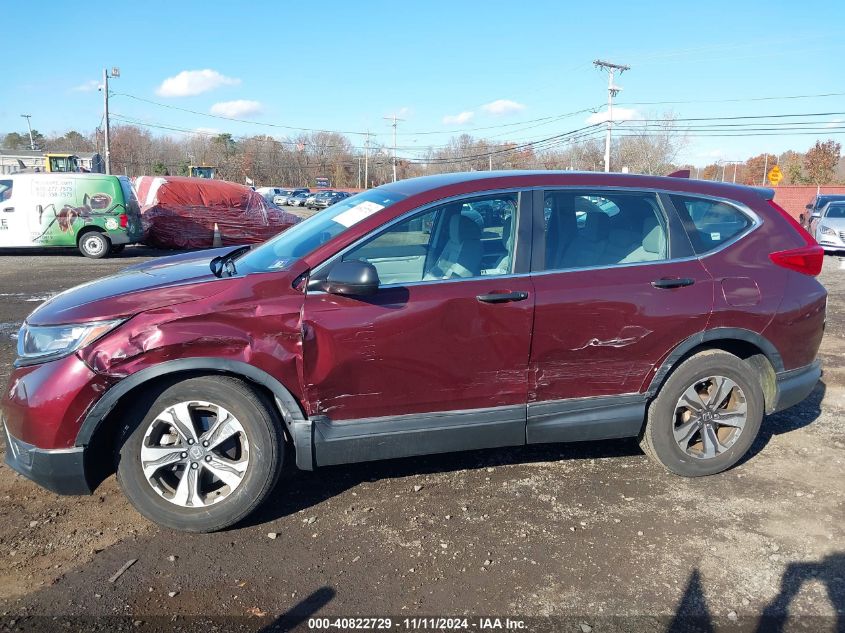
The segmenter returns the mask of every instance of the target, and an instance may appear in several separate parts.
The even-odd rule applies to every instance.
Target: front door
[[[376,296],[355,298],[308,289],[303,312],[303,369],[309,416],[316,420],[315,438],[317,463],[321,464],[524,443],[527,376],[534,297],[527,269],[519,271],[517,235],[520,223],[531,222],[527,196],[514,192],[455,200],[409,215],[357,244],[333,260],[365,260],[375,265],[382,283]],[[331,268],[332,260],[314,272],[309,288]]]
[[[645,401],[641,394],[657,363],[682,340],[704,329],[713,306],[713,280],[698,260],[691,256],[691,246],[677,219],[665,211],[657,194],[647,192],[562,190],[546,192],[544,219],[545,229],[544,257],[536,259],[532,277],[536,294],[534,336],[531,353],[527,436],[529,442],[592,439],[636,435],[642,423]]]

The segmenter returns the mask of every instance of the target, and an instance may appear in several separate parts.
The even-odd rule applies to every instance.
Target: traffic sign
[[[778,165],[774,165],[769,171],[767,175],[768,180],[772,185],[777,186],[779,182],[784,178],[783,174]]]

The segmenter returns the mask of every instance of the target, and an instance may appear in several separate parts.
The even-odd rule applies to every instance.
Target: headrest
[[[593,241],[605,240],[608,236],[609,224],[609,217],[603,212],[588,212],[586,216],[583,235],[586,240]]]
[[[647,252],[663,256],[665,256],[665,236],[662,228],[654,216],[644,219],[643,226],[643,236],[642,243],[643,249]]]
[[[453,215],[450,221],[449,230],[449,240],[461,243],[460,242],[480,240],[482,235],[481,227],[472,219],[463,214]]]

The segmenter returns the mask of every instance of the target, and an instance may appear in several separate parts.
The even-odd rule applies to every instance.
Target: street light
[[[30,141],[30,149],[34,151],[35,149],[31,125],[30,121],[31,115],[27,114],[21,114],[21,116],[27,120],[28,129],[29,133]]]

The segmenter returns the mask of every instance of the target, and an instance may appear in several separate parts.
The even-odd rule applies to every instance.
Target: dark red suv
[[[689,477],[717,473],[735,464],[752,445],[764,415],[796,404],[809,394],[821,375],[816,357],[825,324],[826,291],[815,279],[824,258],[821,248],[771,200],[771,190],[672,178],[593,173],[495,172],[436,176],[397,182],[345,199],[260,246],[191,253],[148,263],[57,295],[32,313],[20,331],[17,365],[1,403],[10,466],[59,494],[88,493],[114,470],[125,493],[140,512],[162,525],[193,531],[214,531],[239,521],[260,504],[276,482],[288,443],[299,468],[449,451],[552,442],[637,437],[646,453],[672,472]]]

